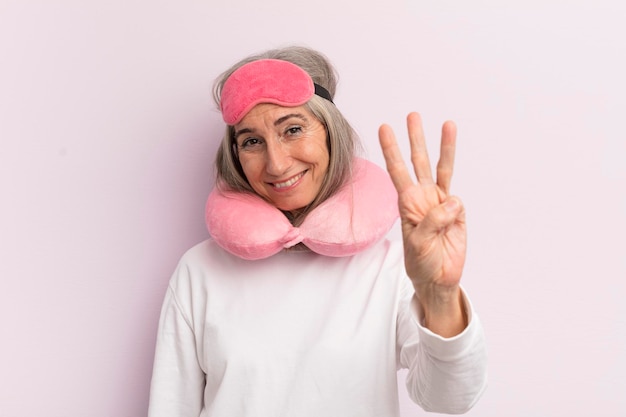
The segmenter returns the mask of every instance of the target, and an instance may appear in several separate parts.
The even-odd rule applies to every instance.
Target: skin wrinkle
[[[274,122],[274,126],[277,127],[292,117],[299,118],[305,122],[308,122],[308,119],[302,115],[298,113],[292,113],[281,117]],[[253,128],[243,128],[241,129],[236,131],[234,137],[235,141],[237,141],[238,137],[243,134],[250,133],[255,133]]]

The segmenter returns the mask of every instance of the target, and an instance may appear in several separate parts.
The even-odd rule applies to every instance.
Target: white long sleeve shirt
[[[334,258],[303,251],[285,251],[264,260],[246,261],[227,253],[210,239],[187,251],[170,282],[161,313],[150,399],[149,417],[280,417],[284,416],[305,417],[399,417],[396,373],[399,368],[408,368],[407,387],[410,397],[426,410],[450,413],[463,413],[476,402],[486,385],[486,347],[479,319],[465,297],[469,325],[459,336],[447,339],[437,336],[421,325],[410,280],[405,276],[401,243],[384,240],[355,256]]]

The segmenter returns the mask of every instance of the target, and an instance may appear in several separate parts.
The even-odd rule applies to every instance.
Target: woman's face
[[[249,183],[258,194],[283,211],[293,211],[304,207],[311,203],[318,194],[329,165],[329,155],[326,129],[305,106],[293,107],[283,107],[275,104],[263,103],[255,106],[239,123],[234,126],[236,143],[239,160]]]

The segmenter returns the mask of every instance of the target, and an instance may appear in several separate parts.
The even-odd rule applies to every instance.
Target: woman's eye
[[[241,143],[240,148],[244,149],[247,148],[255,147],[255,146],[260,144],[261,142],[259,139],[255,138],[247,138]]]
[[[287,129],[286,133],[290,135],[296,135],[302,132],[302,127],[300,126],[294,126]]]

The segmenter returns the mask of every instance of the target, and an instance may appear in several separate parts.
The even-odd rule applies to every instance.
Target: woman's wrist
[[[416,289],[416,295],[422,310],[423,318],[423,325],[434,333],[447,338],[455,336],[461,333],[468,326],[468,319],[463,299],[462,291],[459,286],[441,288],[431,287]]]

